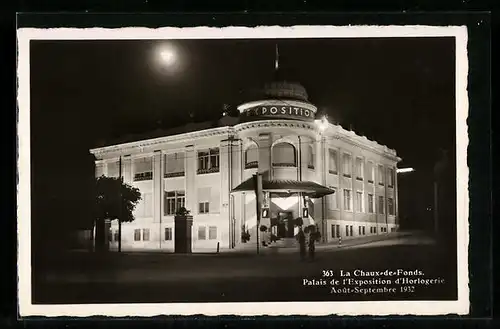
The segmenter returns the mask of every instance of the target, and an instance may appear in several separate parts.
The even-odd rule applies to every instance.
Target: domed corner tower
[[[284,71],[279,66],[276,59],[276,67],[273,81],[266,83],[258,92],[254,99],[239,105],[238,108],[242,121],[248,121],[276,119],[285,119],[305,121],[314,121],[318,108],[309,102],[306,89],[298,82],[288,80]]]

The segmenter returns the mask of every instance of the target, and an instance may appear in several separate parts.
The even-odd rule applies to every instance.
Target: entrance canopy
[[[329,188],[314,182],[310,181],[282,180],[267,180],[263,179],[262,183],[263,187],[263,191],[267,192],[284,194],[297,193],[301,193],[312,198],[318,198],[335,193],[335,190]],[[232,190],[231,193],[236,192],[255,191],[255,185],[253,177],[251,177]]]

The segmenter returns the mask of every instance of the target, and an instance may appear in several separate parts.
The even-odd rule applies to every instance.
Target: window
[[[119,232],[118,231],[114,231],[114,241],[119,241]]]
[[[210,187],[203,187],[198,189],[198,209],[200,214],[211,213],[218,213],[220,208],[220,193],[219,189]]]
[[[370,183],[374,183],[374,165],[372,161],[368,161],[367,163],[368,181]]]
[[[365,232],[365,226],[363,226],[362,229],[362,235],[363,235],[367,234]]]
[[[135,229],[134,232],[134,241],[140,241],[141,239],[141,230],[139,229]]]
[[[363,158],[359,157],[357,157],[356,160],[356,179],[359,180],[363,180],[364,174],[363,176],[364,164]]]
[[[388,171],[388,185],[389,187],[393,187],[394,185],[394,170],[393,168],[389,168]]]
[[[374,227],[373,229],[374,233],[377,233],[377,227]]]
[[[296,153],[295,148],[292,144],[288,143],[279,143],[272,148],[272,156],[273,166],[278,167],[296,167]]]
[[[259,157],[257,145],[253,144],[252,144],[246,149],[245,154],[245,168],[247,169],[254,168],[258,168],[258,157]]]
[[[383,165],[379,165],[378,168],[378,179],[379,185],[384,185],[384,169]]]
[[[115,178],[119,177],[120,172],[119,171],[119,163],[118,161],[114,161],[107,164],[107,176],[110,177],[115,177]]]
[[[329,173],[333,174],[337,174],[338,171],[337,166],[338,161],[337,160],[337,153],[335,150],[329,149]]]
[[[331,227],[331,237],[334,238],[339,238],[340,236],[340,225],[332,224]]]
[[[200,202],[199,205],[199,212],[200,214],[209,213],[209,202]]]
[[[104,165],[101,163],[96,163],[95,166],[95,176],[96,178],[101,177],[104,173]]]
[[[139,218],[144,217],[152,217],[153,207],[153,196],[151,192],[147,192],[149,193],[142,193],[141,198],[134,211],[134,215]]]
[[[345,226],[346,232],[346,236],[349,236],[349,226],[347,225]]]
[[[379,196],[379,204],[378,206],[379,214],[384,214],[384,198],[383,196]]]
[[[343,156],[343,172],[344,176],[349,177],[351,177],[351,155],[346,153],[344,153]]]
[[[217,227],[215,226],[209,226],[209,237],[208,235],[209,240],[216,240],[217,238]]]
[[[354,226],[350,225],[350,236],[353,236],[353,227]]]
[[[346,189],[344,191],[344,210],[346,210],[350,211],[351,209],[351,191]]]
[[[308,147],[308,168],[310,169],[314,169],[315,167],[315,156],[314,147],[310,145]]]
[[[213,148],[206,151],[198,151],[198,169],[197,173],[200,174],[219,172],[219,148]]]
[[[356,192],[356,211],[359,212],[363,212],[363,193],[361,192]]]
[[[164,194],[164,214],[165,216],[170,215],[174,215],[181,207],[185,207],[185,192],[183,191],[165,191]]]
[[[145,158],[135,159],[133,163],[134,169],[134,181],[138,181],[151,180],[153,179],[152,162],[152,158],[151,157],[147,157]]]
[[[387,200],[388,206],[388,211],[389,215],[394,215],[394,205],[393,200],[392,198],[388,198]]]
[[[370,213],[374,213],[374,195],[372,194],[368,194],[368,212]]]
[[[166,227],[165,230],[165,238],[163,238],[167,241],[171,241],[173,237],[172,232],[172,228],[170,227]]]
[[[150,230],[148,229],[143,229],[143,241],[149,241],[150,237]]]
[[[338,208],[338,197],[337,188],[335,187],[330,186],[329,188],[335,191],[335,193],[328,195],[329,200],[328,201],[329,209],[333,210],[337,210]]]
[[[184,176],[185,172],[185,157],[184,152],[178,152],[176,153],[166,154],[164,158],[165,159],[164,172],[164,177],[166,178],[175,177],[179,177]]]
[[[204,226],[199,226],[198,229],[198,240],[206,240],[206,227]]]
[[[108,233],[108,241],[111,242],[112,242],[113,235],[112,230],[109,230]]]
[[[358,226],[358,235],[362,235],[362,227],[360,226]]]

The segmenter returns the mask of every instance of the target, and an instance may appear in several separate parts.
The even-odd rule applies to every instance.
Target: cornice
[[[401,161],[401,158],[398,157],[395,150],[391,149],[384,145],[379,144],[375,141],[369,140],[366,136],[362,136],[358,135],[353,131],[348,131],[340,126],[336,125],[331,125],[336,128],[331,136],[332,138],[341,140],[353,146],[361,148],[397,162]]]
[[[290,128],[298,128],[315,131],[316,127],[314,123],[305,121],[293,120],[257,120],[259,121],[254,121],[242,123],[238,124],[234,126],[234,130],[236,133],[247,130],[259,128],[287,127]]]
[[[186,142],[191,142],[196,139],[210,137],[226,135],[235,131],[232,127],[218,127],[216,128],[206,129],[204,130],[180,134],[145,140],[137,141],[91,149],[90,152],[96,156],[117,152],[124,153],[129,153],[138,150],[155,146],[160,147],[164,144]]]
[[[96,156],[102,156],[114,153],[128,154],[146,148],[156,147],[161,148],[166,144],[173,143],[191,143],[197,139],[238,133],[249,130],[264,128],[272,128],[279,127],[305,130],[319,135],[318,126],[313,122],[294,120],[259,120],[237,124],[233,127],[227,126],[180,134],[145,140],[137,141],[91,149],[90,152]],[[402,160],[397,156],[396,151],[369,139],[365,136],[358,135],[353,131],[349,131],[338,125],[330,124],[322,136],[341,140],[349,144],[377,154],[397,162]]]

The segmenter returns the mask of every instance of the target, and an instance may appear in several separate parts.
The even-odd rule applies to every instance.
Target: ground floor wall
[[[192,252],[216,252],[234,248],[243,243],[256,243],[259,235],[259,240],[269,242],[272,236],[283,238],[292,238],[298,233],[298,227],[294,225],[281,224],[280,229],[276,223],[276,214],[286,214],[285,222],[289,220],[295,222],[296,218],[301,216],[300,208],[307,206],[309,210],[307,218],[303,218],[303,226],[315,225],[322,235],[322,242],[333,242],[343,239],[390,233],[399,229],[395,216],[387,216],[383,214],[365,213],[323,209],[322,199],[312,200],[305,205],[295,196],[271,200],[271,212],[269,218],[261,218],[260,226],[264,226],[264,232],[258,227],[257,222],[255,199],[253,195],[247,195],[233,203],[234,208],[229,212],[222,212],[218,214],[199,214],[193,216],[193,225],[191,230]],[[151,218],[139,218],[130,223],[122,223],[122,251],[155,250],[169,252],[174,252],[175,230],[174,216],[164,216],[161,222],[156,222]],[[118,223],[114,220],[109,227],[108,240],[110,250],[118,250]],[[277,231],[286,230],[285,236]]]
[[[150,220],[144,220],[138,219],[133,222],[122,224],[122,251],[155,250],[169,252],[174,252],[175,248],[175,223],[173,217],[167,217],[160,223],[156,223]],[[230,248],[229,233],[229,224],[227,220],[222,220],[220,215],[202,215],[198,216],[194,216],[191,230],[192,252],[213,252]],[[110,250],[118,250],[118,225],[115,220],[111,225],[108,235]]]

